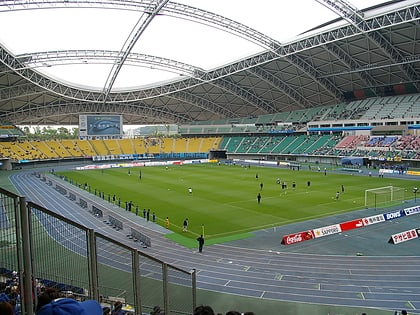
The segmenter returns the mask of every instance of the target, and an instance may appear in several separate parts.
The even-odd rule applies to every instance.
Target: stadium
[[[43,31],[26,27],[21,48],[13,48],[0,30],[0,160],[1,302],[10,301],[17,314],[37,314],[41,299],[37,297],[50,287],[60,291],[60,295],[83,301],[92,299],[112,308],[119,302],[127,314],[191,314],[198,305],[210,305],[216,313],[225,314],[232,310],[260,314],[392,314],[405,310],[416,315],[420,312],[418,239],[420,235],[418,191],[420,171],[420,4],[411,0],[378,2],[368,8],[348,1],[308,1],[299,8],[297,24],[303,24],[305,9],[321,19],[328,12],[324,20],[308,27],[287,42],[251,27],[253,19],[230,18],[208,4],[162,1],[24,1],[1,1],[0,23],[29,22],[24,19],[43,12],[77,12],[81,26],[87,22],[82,12],[107,11],[111,17],[120,12],[128,13],[129,27],[115,49],[47,48],[31,51],[30,36],[55,28],[39,17]],[[199,65],[192,56],[177,59],[169,54],[173,49],[157,50],[161,55],[137,49],[140,43],[169,41],[171,36],[179,40],[173,51],[184,43],[175,29],[166,28],[168,38],[150,35],[157,24],[167,20],[188,22],[188,31],[217,30],[221,41],[209,45],[216,49],[206,56],[203,50],[192,51],[195,58],[207,61],[218,54],[228,56],[239,38],[251,48],[217,65]],[[88,72],[103,74],[100,86],[86,84],[79,66],[88,66]],[[77,81],[59,77],[53,69],[77,69]],[[192,44],[196,49],[210,40],[210,33],[201,33]],[[148,70],[170,73],[170,77],[152,82]],[[107,23],[108,43],[113,43],[111,30],[121,23]],[[205,236],[203,253],[197,251],[197,236]],[[57,26],[63,37],[71,37]],[[107,65],[105,73],[98,68]]]

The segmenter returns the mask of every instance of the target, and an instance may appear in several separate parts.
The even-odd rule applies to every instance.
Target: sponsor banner
[[[336,225],[332,225],[315,229],[313,231],[315,238],[323,237],[324,236],[336,234],[341,232],[341,229],[339,224],[334,224]]]
[[[309,230],[307,231],[305,231],[287,235],[283,236],[282,241],[281,243],[285,245],[289,245],[305,241],[314,238],[313,232]]]
[[[367,217],[366,217],[362,219],[364,226],[365,226],[382,222],[386,221],[383,214],[378,214],[378,215]]]
[[[356,219],[358,220],[354,220],[346,222],[340,223],[340,225],[341,231],[345,231],[362,227],[364,226],[363,221],[362,219]]]
[[[85,166],[81,167],[74,168],[78,170],[97,169],[122,168],[130,167],[145,166],[157,166],[178,165],[189,164],[202,163],[206,163],[210,161],[207,159],[198,159],[196,160],[187,160],[165,161],[147,161],[149,160],[141,161],[136,161],[124,163],[125,162],[119,163],[112,163],[95,165],[95,164]]]
[[[405,231],[395,234],[394,233],[391,237],[392,242],[395,244],[396,244],[411,240],[419,237],[418,233],[419,229],[413,229]]]
[[[419,238],[420,236],[420,228],[416,228],[416,231]]]
[[[383,214],[384,218],[386,221],[395,219],[404,216],[404,211],[402,210],[396,210],[398,211],[394,211],[387,213],[385,213]]]
[[[420,176],[420,172],[418,171],[407,171],[406,174],[411,175],[415,175]]]
[[[415,214],[419,214],[420,212],[420,206],[414,206],[416,207],[406,208],[403,210],[405,215],[407,216]]]
[[[386,169],[380,169],[379,172],[379,174],[399,174],[399,171],[398,170]]]

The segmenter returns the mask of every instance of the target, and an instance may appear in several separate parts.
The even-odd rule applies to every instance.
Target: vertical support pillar
[[[163,290],[164,306],[165,314],[170,314],[169,308],[169,304],[168,285],[168,267],[166,263],[163,263],[162,266]]]
[[[23,284],[22,291],[23,298],[22,301],[22,314],[33,315],[34,313],[34,294],[35,290],[34,286],[32,266],[31,247],[31,242],[30,233],[31,233],[29,221],[30,217],[29,209],[26,205],[25,197],[19,197],[20,230],[20,234],[17,226],[17,231],[21,236],[22,249],[18,249],[18,255],[23,257],[19,257],[19,262],[23,263],[22,269],[20,265],[19,268],[21,270],[23,270],[23,274],[20,274],[20,279],[22,286]],[[18,237],[17,244],[21,243],[20,242]]]
[[[133,271],[132,269],[133,279],[134,296],[135,310],[135,315],[142,315],[141,295],[140,292],[140,268],[139,255],[137,250],[132,250],[132,265]]]
[[[192,274],[192,286],[191,284],[192,290],[193,306],[193,310],[190,312],[194,313],[193,312],[197,306],[197,290],[196,281],[197,277],[196,273],[196,269],[193,269]]]
[[[95,300],[99,301],[98,271],[97,260],[96,240],[94,230],[90,228],[87,232],[87,237],[88,251],[87,255],[89,272],[89,278],[90,276],[89,282],[90,288],[89,286],[90,297]]]

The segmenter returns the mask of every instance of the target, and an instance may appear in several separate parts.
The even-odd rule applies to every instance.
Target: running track
[[[419,254],[420,247],[418,239],[398,245],[391,245],[382,240],[375,239],[375,235],[385,232],[389,235],[405,229],[403,225],[394,224],[383,227],[366,228],[343,235],[327,237],[289,246],[279,245],[279,239],[287,231],[287,227],[281,231],[274,229],[255,232],[255,238],[218,245],[206,246],[203,254],[198,254],[195,250],[187,249],[170,241],[162,235],[167,232],[162,228],[124,211],[115,210],[121,220],[141,225],[143,230],[152,240],[152,247],[146,249],[126,238],[126,231],[117,231],[92,215],[86,215],[86,210],[82,209],[28,172],[22,172],[11,176],[11,180],[21,195],[26,196],[27,200],[43,206],[97,231],[173,265],[188,270],[197,269],[197,288],[250,297],[287,301],[396,310],[407,309],[409,313],[420,313],[420,256],[411,256],[407,253]],[[357,245],[363,244],[365,251],[377,249],[383,254],[359,256],[341,253],[353,243],[357,251]],[[123,269],[125,264],[109,254],[99,257]],[[404,224],[417,224],[408,228],[420,226],[419,221],[412,223],[410,218]],[[395,256],[395,250],[405,252],[405,256]],[[300,231],[299,227],[290,227],[290,232]],[[330,223],[324,221],[319,227]],[[71,241],[81,244],[76,238]],[[89,194],[88,198],[97,198]],[[105,202],[98,198],[98,202]]]

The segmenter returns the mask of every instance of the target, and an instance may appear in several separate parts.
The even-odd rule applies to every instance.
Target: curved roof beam
[[[150,10],[151,4],[150,0],[144,1],[108,1],[105,3],[101,1],[51,1],[41,2],[34,6],[26,1],[21,1],[17,0],[7,4],[0,4],[0,13],[3,6],[12,10],[24,10],[44,8],[55,8],[60,7],[64,8],[73,7],[100,7],[112,7],[120,9],[143,11],[145,12],[140,19],[135,28],[141,24],[138,30],[133,29],[130,35],[132,39],[127,39],[126,44],[129,42],[127,49],[122,49],[123,56],[117,58],[109,75],[103,91],[103,102],[112,101],[109,97],[113,85],[127,57],[127,53],[129,53],[138,39],[152,19],[159,13],[197,22],[211,26],[228,32],[255,43],[266,49],[273,50],[277,50],[281,44],[269,37],[249,27],[220,15],[193,7],[164,0],[159,4]],[[150,13],[142,24],[141,21],[148,13]],[[260,99],[257,104],[265,102]],[[238,86],[234,90],[241,90]]]
[[[250,41],[266,49],[270,50],[277,49],[281,44],[268,36],[245,25],[217,14],[194,7],[174,2],[167,2],[165,6],[160,10],[160,14],[179,18],[196,22],[220,29]],[[0,1],[0,12],[26,10],[31,10],[49,8],[111,8],[120,10],[139,11],[149,11],[151,4],[155,1],[147,0],[110,0],[106,1],[96,0],[85,0],[73,1],[63,0],[37,1],[29,2],[25,0]]]
[[[310,102],[301,94],[284,81],[279,78],[261,67],[252,67],[248,71],[267,83],[276,88],[284,92],[288,97],[294,101],[297,106],[303,109],[308,108],[312,106]]]
[[[341,91],[327,78],[322,78],[319,70],[318,70],[303,58],[297,54],[293,55],[286,56],[294,65],[302,70],[305,74],[309,76],[317,83],[321,86],[333,97],[339,102],[344,101],[344,97]]]
[[[165,122],[169,121],[175,123],[180,123],[190,121],[190,117],[184,115],[180,113],[176,113],[162,109],[146,105],[142,103],[122,104],[116,104],[108,103],[104,104],[80,102],[76,102],[70,103],[66,101],[60,100],[59,101],[41,105],[36,105],[34,104],[29,108],[14,110],[13,112],[0,114],[0,118],[9,119],[13,119],[13,121],[19,121],[21,124],[32,123],[38,119],[40,120],[50,117],[57,117],[57,115],[64,115],[73,114],[78,115],[81,113],[108,113],[112,114],[117,113],[119,114],[124,113],[137,116],[153,118],[157,121]]]
[[[120,53],[116,51],[96,50],[67,50],[65,51],[54,51],[34,53],[24,54],[16,56],[17,59],[24,62],[26,67],[32,68],[41,67],[46,67],[56,65],[72,64],[76,63],[79,64],[96,63],[113,63],[116,56]],[[197,68],[190,65],[165,58],[142,54],[132,53],[127,55],[125,63],[136,66],[143,66],[141,65],[153,66],[167,71],[168,69],[178,74],[200,79],[205,73],[203,69]],[[215,110],[216,107],[208,100],[207,105],[212,105],[206,110]],[[236,91],[241,91],[241,87],[237,86],[229,90],[233,93]],[[222,115],[226,115],[226,109],[219,109],[217,114]],[[256,104],[262,104],[264,101],[255,96],[251,99],[258,100]],[[195,105],[200,106],[204,101],[197,98],[193,99],[198,101]],[[177,91],[182,95],[187,92],[181,91]],[[238,96],[245,94],[241,92]],[[214,81],[215,85],[219,81]],[[190,102],[193,98],[189,97]],[[248,98],[248,101],[252,100]],[[233,114],[231,111],[229,114]]]
[[[37,95],[42,95],[46,91],[42,91],[39,87],[38,89],[34,84],[30,83],[24,83],[22,84],[18,84],[11,86],[13,87],[8,87],[0,88],[0,100],[4,101],[7,100],[11,100],[19,98]]]
[[[115,61],[106,81],[104,88],[104,102],[106,102],[109,94],[121,69],[129,55],[131,51],[140,37],[144,32],[151,22],[157,15],[166,4],[170,0],[157,0],[156,5],[151,6],[143,13],[131,32],[120,51],[119,56]]]
[[[281,44],[273,39],[249,27],[220,15],[216,14],[193,7],[181,4],[169,2],[166,7],[161,6],[160,13],[205,24],[234,34],[255,43],[268,50],[277,50]],[[47,3],[41,2],[41,5],[48,7],[49,4],[55,8],[59,5],[63,7],[83,6],[85,4],[90,6],[109,6],[126,9],[129,8],[137,10],[141,9],[147,12],[150,5],[150,1],[134,1],[135,5],[133,7],[133,2],[121,1],[117,2],[111,1],[104,3],[96,1],[80,1],[76,2],[56,1],[49,1]],[[104,102],[108,100],[110,92],[118,74],[127,56],[120,57],[118,56],[108,77],[104,89]],[[24,1],[15,1],[7,6],[12,10],[21,10],[36,9],[40,6],[31,7],[31,3],[27,3]],[[135,43],[143,31],[141,26],[134,37],[138,35],[137,39],[130,41]],[[238,86],[235,90],[241,89]],[[140,25],[140,19],[137,25]]]
[[[314,0],[317,2],[331,10],[346,20],[350,23],[355,26],[360,30],[362,30],[362,25],[364,22],[364,14],[349,2],[345,0]]]
[[[365,32],[366,36],[372,41],[396,63],[399,63],[404,57],[389,41],[385,36],[377,31],[371,32],[367,32],[365,31],[370,28],[367,22],[364,18],[364,14],[355,7],[348,2],[344,0],[315,0],[335,12],[348,21],[359,30],[362,32]],[[414,81],[418,80],[418,76],[414,67],[409,64],[404,63],[400,63],[401,68],[409,79],[410,80]]]
[[[349,54],[336,43],[331,43],[324,46],[326,50],[336,56],[340,60],[349,68],[352,70],[362,68],[362,65],[358,62]],[[370,75],[370,73],[366,71],[359,71],[355,73],[357,73],[360,77],[368,86],[373,87],[379,83]],[[332,76],[321,76],[324,78],[330,77]]]
[[[279,54],[281,43],[240,23],[234,21],[222,16],[193,7],[176,3],[170,2],[164,7],[160,7],[159,11],[164,14],[201,23],[218,28],[246,39],[259,45],[264,48]],[[120,1],[120,6],[114,1],[110,1],[106,3],[95,1],[77,1],[69,3],[65,1],[48,1],[55,7],[60,4],[64,7],[71,7],[77,4],[77,8],[86,4],[93,6],[109,6],[126,9],[129,7],[138,10],[140,9],[148,12],[149,1],[132,1],[136,4],[125,2],[127,1]],[[108,77],[104,89],[104,102],[108,100],[110,92],[118,74],[125,61],[126,53],[120,57],[118,56]],[[12,6],[8,6],[14,10],[22,10],[21,4],[25,10],[29,8],[27,3],[21,3],[21,1],[14,1]],[[135,32],[136,34],[131,42],[134,45],[138,38],[145,29],[142,24],[139,30]],[[151,20],[158,12],[153,16],[148,16],[143,24],[150,23]],[[330,94],[338,95],[337,91],[330,91]],[[137,25],[139,25],[141,19],[146,15],[143,14]],[[235,90],[241,89],[238,86]],[[320,82],[321,85],[328,86]],[[125,50],[123,46],[122,52]]]
[[[66,50],[62,51],[52,51],[29,53],[18,55],[15,57],[24,63],[29,68],[47,67],[56,65],[97,63],[114,63],[115,59],[119,56],[120,52],[116,51],[100,50]],[[204,70],[185,63],[166,58],[155,56],[130,52],[125,58],[125,64],[136,66],[142,66],[153,67],[162,70],[190,77],[198,77]]]
[[[415,82],[419,80],[419,76],[416,70],[412,65],[412,63],[408,63],[404,62],[405,57],[396,49],[384,35],[379,32],[373,32],[368,34],[369,38],[391,58],[394,62],[394,64],[398,64],[409,80]],[[413,83],[417,86],[417,90],[419,90],[419,86],[418,83]]]
[[[281,46],[275,51],[270,51],[251,57],[245,59],[207,73],[203,79],[209,81],[238,72],[279,59],[286,57],[293,54],[330,43],[354,37],[363,33],[377,31],[392,26],[410,22],[414,22],[420,19],[420,6],[414,3],[402,8],[395,8],[381,15],[366,19],[365,28],[363,31],[357,28],[353,25],[346,25],[339,27],[320,33],[300,38],[293,42]]]
[[[420,55],[412,55],[414,56],[404,57],[400,62],[371,64],[361,66],[347,70],[335,72],[332,72],[328,74],[321,76],[326,78],[330,77],[339,76],[345,74],[364,72],[376,69],[388,68],[392,67],[399,66],[402,64],[412,64],[420,62]],[[412,83],[412,81],[408,81],[404,83],[407,83],[409,82]]]
[[[239,115],[223,106],[218,105],[218,104],[207,99],[203,97],[199,96],[183,91],[178,91],[167,96],[173,99],[180,100],[212,113],[224,118],[229,117],[239,117]]]
[[[24,62],[14,56],[3,47],[0,44],[0,62],[4,64],[6,68],[28,81],[29,81],[45,90],[57,95],[76,100],[98,103],[102,103],[104,100],[104,94],[99,92],[96,90],[90,90],[87,88],[75,88],[53,80],[35,71],[31,68],[26,66]],[[108,98],[112,98],[112,102],[124,102],[137,101],[154,98],[191,88],[203,84],[202,80],[186,77],[188,78],[173,82],[158,87],[139,90],[124,91],[110,94]]]
[[[270,102],[264,100],[257,96],[254,92],[239,86],[234,83],[231,78],[227,77],[218,79],[214,82],[216,86],[220,87],[227,91],[236,95],[251,105],[257,108],[262,110],[266,113],[273,113],[277,112],[277,108]]]
[[[240,72],[256,66],[265,64],[289,55],[315,47],[360,35],[362,32],[352,25],[346,25],[325,32],[306,37],[290,43],[281,47],[277,53],[270,51],[254,56],[212,71],[208,72],[201,76],[201,80],[193,78],[189,78],[151,89],[116,93],[111,94],[115,102],[121,102],[146,99],[169,94],[178,91],[184,90],[202,84],[203,80],[208,82]],[[54,93],[72,98],[96,102],[103,101],[103,96],[96,92],[90,91],[77,90],[52,81],[29,69],[23,69],[15,72],[37,85],[49,90]],[[366,31],[370,32],[391,26],[409,22],[414,22],[420,19],[420,7],[414,3],[402,8],[396,8],[383,14],[366,20]],[[24,67],[23,63],[16,60],[5,48],[0,46],[0,61],[4,63],[9,69],[18,69]],[[20,1],[16,0],[11,2],[16,3],[26,4],[26,1]],[[0,7],[5,4],[2,0]],[[11,1],[5,1],[10,4]]]
[[[358,9],[346,0],[316,0],[316,1],[334,12],[362,31],[363,31],[362,27],[365,22],[364,17],[364,13]],[[361,68],[358,62],[342,49],[335,43],[330,43],[330,44],[323,46],[327,49],[352,69],[357,68]],[[360,72],[359,75],[367,84],[371,86],[375,86],[376,82],[368,73]]]
[[[275,51],[275,56],[272,60],[280,58],[304,50],[331,42],[355,36],[363,32],[370,32],[391,26],[412,21],[417,21],[420,17],[420,8],[417,3],[413,2],[402,8],[400,7],[394,8],[384,14],[367,19],[363,21],[362,27],[357,24],[357,20],[353,19],[353,23],[349,26],[340,27],[336,29],[304,38],[290,44],[283,45],[279,42],[251,28],[222,16],[203,10],[178,3],[168,2],[165,7],[161,9],[161,14],[165,14],[198,22],[221,29],[241,37],[257,44],[271,51]],[[111,8],[123,10],[140,11],[147,9],[150,4],[150,0],[132,0],[134,1],[123,0],[119,1],[115,0],[102,1],[98,0],[81,0],[77,1],[59,0],[49,0],[29,2],[26,0],[9,0],[5,1],[0,1],[0,12],[14,11],[47,8]],[[323,2],[332,2],[326,0]]]
[[[56,65],[81,63],[80,64],[92,63],[96,60],[101,63],[106,62],[113,62],[114,55],[119,53],[114,51],[90,51],[86,50],[82,51],[73,50],[71,51],[54,51],[20,55],[16,57],[21,60],[26,60],[28,65],[32,68]],[[174,69],[174,72],[185,75],[192,75],[203,70],[181,63],[168,59],[152,56],[140,54],[135,54],[131,53],[126,62],[127,63],[138,66],[142,63],[164,69],[169,68]],[[167,97],[184,101],[200,108],[218,115],[221,117],[237,116],[235,113],[217,104],[206,99],[184,91],[180,91],[171,94]],[[41,95],[46,92],[36,88],[36,85],[29,83],[19,84],[12,87],[0,88],[0,99],[4,100],[20,98],[37,94]]]

